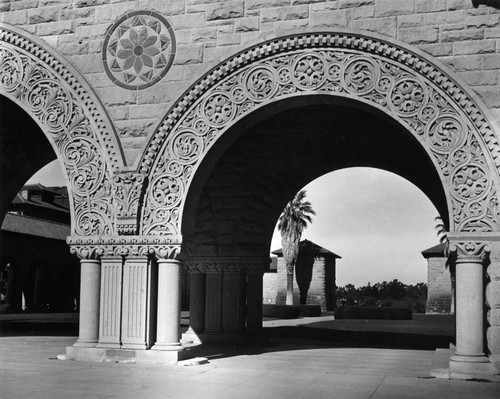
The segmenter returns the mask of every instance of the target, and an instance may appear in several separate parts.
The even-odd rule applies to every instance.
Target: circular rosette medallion
[[[489,180],[487,172],[480,165],[473,163],[469,164],[458,168],[452,173],[451,179],[453,190],[453,194],[459,199],[463,201],[476,200],[486,195],[489,191],[492,182]]]
[[[262,100],[272,96],[275,92],[277,88],[277,82],[278,78],[275,70],[269,67],[268,66],[259,66],[252,68],[247,74],[245,81],[245,85],[248,93],[251,98],[256,101]]]
[[[173,158],[183,163],[194,163],[204,148],[203,139],[193,131],[185,130],[177,134],[175,138],[171,141],[171,147],[170,151],[173,156]]]
[[[360,94],[366,94],[373,90],[379,79],[380,72],[378,67],[375,62],[367,58],[355,57],[347,62],[344,68],[343,79],[343,87],[349,92]]]
[[[466,128],[462,120],[450,115],[444,115],[439,117],[429,125],[428,132],[429,141],[435,150],[442,153],[447,153],[462,145],[466,137]]]
[[[167,20],[157,13],[150,11],[134,11],[121,16],[108,30],[105,37],[102,54],[105,71],[110,79],[119,86],[131,90],[147,88],[162,79],[171,66],[175,52],[175,39],[173,30]]]
[[[292,80],[300,87],[307,90],[308,89],[317,88],[323,84],[326,79],[326,62],[320,55],[313,53],[307,53],[298,57],[293,66]]]
[[[403,116],[412,116],[416,114],[427,101],[427,91],[423,84],[417,80],[411,77],[406,77],[395,82],[395,83],[388,95],[388,103],[392,110]]]
[[[183,190],[182,183],[179,178],[166,175],[157,177],[151,184],[152,188],[151,197],[153,204],[157,207],[164,207],[169,209],[177,205],[180,201],[182,196]]]
[[[209,125],[216,127],[221,127],[230,121],[234,116],[236,112],[236,108],[228,94],[224,92],[215,92],[205,99],[202,105],[202,111]]]

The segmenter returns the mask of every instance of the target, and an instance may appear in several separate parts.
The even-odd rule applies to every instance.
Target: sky
[[[337,263],[337,285],[342,286],[349,283],[359,286],[397,279],[406,284],[414,284],[427,281],[427,262],[422,256],[421,251],[438,244],[434,219],[439,213],[423,192],[411,183],[395,174],[372,168],[349,168],[327,174],[306,185],[307,197],[317,214],[313,219],[313,223],[304,231],[302,239],[307,239],[341,256]],[[54,161],[34,175],[28,182],[56,186],[65,185],[65,180],[58,162]],[[275,230],[271,246],[272,250],[282,248],[279,232]]]
[[[439,243],[436,235],[434,218],[439,215],[436,208],[421,190],[408,181],[392,173],[372,168],[349,168],[327,174],[306,185],[307,197],[316,213],[312,223],[303,233],[302,239],[307,239],[341,256],[337,263],[337,285],[342,286],[349,283],[359,286],[397,279],[406,284],[415,284],[419,282],[427,282],[427,261],[421,256],[422,251]],[[275,229],[271,249],[281,248],[280,234]]]

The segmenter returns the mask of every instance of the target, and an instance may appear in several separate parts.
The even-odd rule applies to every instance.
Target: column
[[[176,259],[158,259],[158,292],[157,315],[157,331],[156,342],[152,348],[153,350],[174,351],[179,351],[184,350],[179,340],[180,326],[180,261]]]
[[[200,272],[196,273],[190,273],[190,304],[189,308],[190,314],[190,323],[189,328],[186,334],[193,334],[196,336],[203,333],[205,328],[205,274]]]
[[[121,345],[121,329],[122,295],[122,284],[123,262],[122,257],[103,257],[101,267],[100,311],[99,334],[99,340],[98,347],[107,348],[119,348]]]
[[[247,331],[257,335],[262,332],[262,309],[263,287],[263,270],[251,270],[247,271]]]
[[[222,319],[221,323],[223,333],[235,333],[242,332],[244,328],[244,290],[245,286],[243,273],[239,270],[225,270],[223,273],[222,296]]]
[[[122,338],[122,348],[127,349],[146,349],[150,347],[152,343],[148,340],[150,336],[149,332],[151,315],[151,268],[150,262],[146,256],[130,256],[125,258],[123,270],[123,313],[121,326]]]
[[[74,346],[83,347],[94,347],[97,345],[99,332],[99,311],[100,279],[100,261],[96,259],[88,259],[82,258],[81,262],[80,305],[79,324],[79,337]]]
[[[222,273],[219,271],[210,271],[206,273],[205,311],[205,334],[220,334],[221,330],[221,319],[222,299],[221,295],[222,287]]]
[[[450,378],[472,378],[476,376],[489,373],[489,361],[484,352],[484,295],[483,278],[484,280],[485,245],[478,243],[459,243],[450,248],[455,254],[456,302],[456,354],[450,358]]]

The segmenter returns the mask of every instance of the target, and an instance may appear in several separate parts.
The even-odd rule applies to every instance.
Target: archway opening
[[[447,200],[441,179],[427,152],[414,136],[400,124],[375,109],[349,99],[330,98],[318,95],[293,97],[262,108],[236,123],[211,149],[195,173],[186,201],[183,213],[183,234],[192,236],[197,244],[193,257],[214,259],[235,258],[265,258],[269,256],[275,223],[288,200],[306,184],[327,173],[353,167],[369,167],[394,173],[409,181],[426,195],[439,214],[448,223]],[[224,290],[224,277],[220,278],[223,283],[215,288]],[[221,292],[222,308],[225,300]],[[219,331],[224,332],[223,322]]]
[[[64,175],[49,141],[40,128],[27,112],[6,97],[0,96],[1,123],[0,132],[0,181],[2,186],[0,219],[2,227],[0,249],[2,285],[2,311],[15,312],[65,312],[77,310],[78,306],[79,279],[79,262],[69,251],[65,238],[70,235],[71,220],[70,203]]]
[[[194,237],[200,246],[212,254],[259,256],[268,253],[275,222],[288,200],[303,186],[326,173],[352,167],[372,167],[392,172],[408,180],[425,193],[448,226],[448,213],[447,200],[439,175],[425,150],[411,134],[394,120],[389,120],[375,109],[363,107],[358,103],[344,98],[340,105],[337,100],[319,96],[301,96],[269,105],[234,125],[212,148],[196,171],[185,202],[182,221],[183,234]],[[209,243],[216,245],[208,248]]]
[[[423,192],[411,183],[391,172],[362,167],[339,170],[320,177],[303,188],[316,213],[312,222],[302,235],[298,258],[294,270],[293,289],[294,305],[308,305],[310,313],[319,306],[323,312],[321,319],[307,321],[315,328],[331,331],[331,336],[324,336],[328,339],[344,334],[339,341],[348,339],[346,332],[350,331],[352,336],[364,334],[365,343],[378,344],[383,332],[393,334],[394,345],[403,344],[405,334],[423,335],[423,339],[415,340],[415,345],[447,346],[454,334],[452,276],[435,230],[436,209]],[[272,318],[286,302],[286,268],[281,246],[281,236],[276,227],[273,235],[271,271],[264,273],[263,299],[265,314],[264,325],[272,335],[276,324]]]

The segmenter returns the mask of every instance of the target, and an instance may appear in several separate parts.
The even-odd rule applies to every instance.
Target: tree
[[[278,229],[281,234],[282,249],[286,267],[287,277],[287,284],[286,305],[293,305],[293,274],[299,250],[300,239],[303,231],[312,220],[311,216],[316,214],[312,207],[310,202],[305,200],[306,194],[306,190],[301,190],[295,196],[286,206],[281,215],[278,222]]]
[[[438,216],[436,217],[435,218],[435,228],[438,239],[440,243],[445,245],[445,256],[448,256],[449,246],[449,240],[447,234],[447,230],[445,225],[441,217],[442,216]]]

